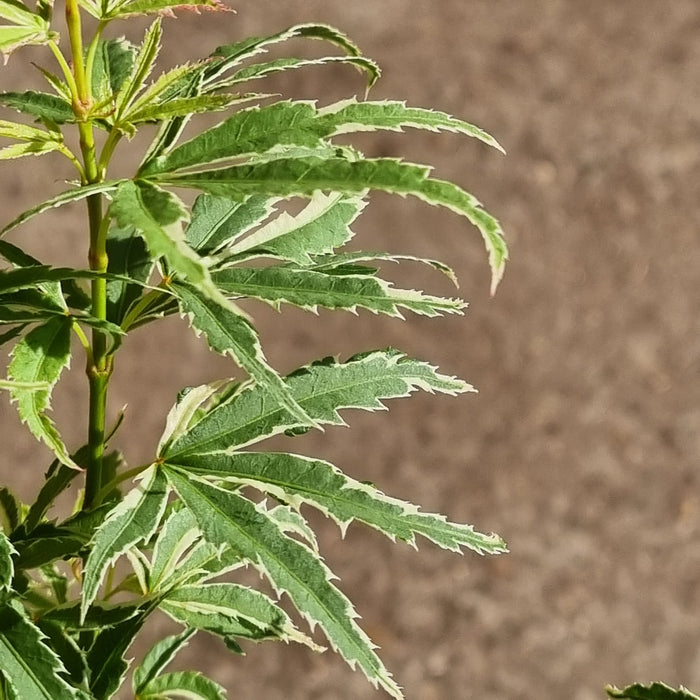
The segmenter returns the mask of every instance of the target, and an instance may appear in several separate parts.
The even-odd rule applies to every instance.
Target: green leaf
[[[4,120],[0,120],[0,137],[33,142],[55,141],[57,137],[56,133],[33,127],[28,125]]]
[[[56,460],[52,464],[45,476],[45,480],[36,499],[28,511],[24,525],[25,532],[30,533],[38,526],[55,499],[67,488],[79,472],[76,470],[61,464]],[[84,460],[88,450],[84,447],[73,456],[75,462],[84,465]]]
[[[190,549],[200,540],[202,535],[196,522],[187,509],[183,508],[172,512],[165,521],[154,545],[152,560],[149,576],[149,591],[156,591],[161,588],[161,584],[177,572],[183,558]]]
[[[461,300],[430,296],[415,290],[396,289],[387,281],[364,274],[356,275],[333,275],[302,269],[274,266],[262,268],[229,268],[213,274],[214,281],[222,291],[235,297],[250,297],[265,301],[277,307],[282,303],[291,304],[316,312],[318,308],[343,309],[354,312],[359,308],[402,318],[401,309],[407,309],[417,314],[433,317],[449,313],[461,313],[466,304]]]
[[[60,658],[68,673],[68,680],[75,685],[83,687],[90,673],[84,651],[79,647],[68,631],[56,623],[45,620],[37,620],[37,626],[46,637],[46,643]],[[85,696],[80,694],[81,700],[87,700]]]
[[[135,46],[122,37],[117,39],[106,40],[100,39],[95,54],[92,73],[92,93],[96,102],[112,101],[113,97],[130,77],[134,68],[137,50]]]
[[[442,112],[422,108],[408,107],[402,101],[373,101],[359,102],[354,98],[333,104],[318,111],[317,127],[326,138],[341,134],[380,130],[402,131],[406,127],[438,132],[445,131],[466,135],[477,139],[503,152],[502,148],[494,138],[478,127]]]
[[[162,671],[173,659],[179,650],[186,646],[189,640],[195,633],[195,629],[188,629],[177,635],[168,636],[156,643],[148,652],[141,663],[134,671],[132,679],[133,692],[138,696],[143,694],[145,686],[159,675]]]
[[[114,122],[118,123],[122,116],[126,113],[144,84],[153,67],[159,51],[162,32],[161,19],[157,18],[151,25],[146,32],[142,43],[134,59],[129,76],[123,82],[120,90],[116,97]]]
[[[314,552],[319,553],[318,542],[315,533],[308,523],[303,517],[300,512],[290,506],[284,505],[279,505],[268,510],[268,514],[278,525],[285,534],[291,533],[297,536],[306,542]]]
[[[101,19],[123,18],[139,14],[147,14],[158,13],[166,15],[172,14],[172,10],[183,9],[227,10],[219,0],[124,0],[120,2],[111,3],[109,11],[102,15]]]
[[[226,482],[254,487],[298,508],[302,503],[308,503],[336,521],[343,532],[353,520],[358,520],[382,532],[391,538],[398,538],[415,546],[415,535],[419,534],[445,549],[457,552],[466,547],[480,554],[505,552],[505,543],[497,536],[475,532],[471,526],[447,522],[444,516],[420,512],[417,506],[387,496],[375,488],[350,478],[336,467],[326,462],[292,454],[243,452],[232,454],[221,453],[198,456],[193,455],[178,463],[178,467],[192,474],[226,480]]]
[[[163,257],[168,265],[170,272],[175,273],[199,289],[212,298],[225,300],[212,282],[207,268],[200,256],[187,245],[181,224],[188,219],[188,213],[182,202],[174,195],[145,181],[125,181],[119,188],[110,207],[111,214],[122,228],[134,227],[143,237],[153,258]]]
[[[146,104],[141,109],[130,111],[123,119],[133,124],[147,122],[157,122],[176,117],[220,111],[246,99],[235,95],[204,95],[202,96],[174,98],[161,103]]]
[[[257,106],[237,112],[219,124],[199,134],[164,156],[158,158],[140,172],[140,176],[149,176],[155,173],[172,172],[186,168],[228,160],[242,155],[260,153],[285,145],[312,147],[319,145],[320,139],[313,126],[313,120],[316,113],[312,102],[293,102],[285,101],[262,107]]]
[[[0,527],[6,535],[10,535],[18,526],[22,520],[22,505],[18,498],[6,487],[0,487]]]
[[[229,70],[256,55],[266,53],[270,46],[296,38],[306,38],[326,41],[339,47],[351,56],[360,56],[361,52],[348,36],[336,29],[328,25],[318,24],[302,24],[293,26],[282,32],[265,37],[251,37],[238,42],[218,47],[212,56],[221,60],[212,62],[205,73],[204,87],[209,90],[215,90],[219,88],[218,78]]]
[[[112,697],[117,690],[122,686],[124,677],[131,662],[124,659],[124,655],[136,636],[140,631],[147,617],[156,605],[151,605],[134,616],[123,622],[111,627],[103,628],[97,635],[87,657],[87,664],[91,671],[90,682],[90,692],[96,700],[105,700]]]
[[[339,63],[353,66],[359,71],[367,75],[367,89],[371,88],[381,75],[381,70],[374,60],[362,56],[327,56],[319,58],[311,59],[287,58],[282,58],[262,63],[252,65],[237,71],[231,76],[217,82],[217,89],[228,88],[239,83],[262,78],[277,72],[302,68],[312,66]]]
[[[81,270],[70,268],[53,268],[42,265],[33,265],[28,267],[20,267],[5,271],[0,270],[0,294],[5,295],[20,290],[38,287],[42,290],[48,290],[51,283],[60,281],[78,279],[92,279],[106,276],[90,270]],[[55,293],[53,295],[54,309],[61,311],[65,310],[65,303],[59,295]]]
[[[0,334],[0,347],[5,344],[13,340],[22,334],[27,324],[23,324],[21,325],[15,326],[4,332]],[[2,384],[0,383],[0,388],[3,388]],[[8,388],[6,385],[4,388]],[[0,380],[1,382],[4,380]]]
[[[34,64],[34,67],[39,71],[49,84],[53,88],[57,95],[70,103],[71,99],[70,89],[66,82],[50,71],[49,71],[38,65]]]
[[[204,334],[211,349],[221,354],[228,355],[277,401],[282,406],[305,425],[314,425],[314,422],[290,395],[284,382],[277,372],[267,364],[255,329],[245,318],[233,310],[207,298],[192,287],[174,282],[171,287],[180,300],[182,312],[187,315],[193,327]]]
[[[0,17],[16,24],[23,24],[30,25],[34,23],[38,23],[41,18],[18,0],[0,0]]]
[[[268,639],[276,639],[287,642],[299,642],[318,649],[309,638],[297,629],[287,614],[267,596],[255,590],[234,583],[215,583],[180,586],[173,589],[161,603],[160,608],[169,615],[182,624],[227,638],[234,637],[260,641]]]
[[[11,543],[4,533],[0,530],[0,595],[9,590],[12,579],[14,575],[14,566],[12,556],[16,551]]]
[[[640,684],[631,685],[621,690],[615,687],[609,686],[606,689],[608,696],[612,698],[623,698],[631,700],[700,700],[697,696],[681,686],[679,690],[675,690],[663,683],[653,683],[647,686]]]
[[[319,557],[304,545],[287,537],[265,511],[241,496],[188,477],[172,469],[166,469],[168,478],[180,497],[195,515],[206,538],[213,543],[228,544],[267,576],[279,594],[286,592],[299,611],[312,625],[319,624],[335,650],[339,652],[352,668],[358,664],[372,685],[381,685],[392,697],[402,698],[401,692],[373,650],[373,644],[355,622],[357,615],[350,602],[330,581],[332,574]]]
[[[13,391],[14,390],[19,390],[31,392],[32,391],[46,391],[50,389],[50,385],[46,382],[31,382],[15,381],[0,379],[0,389]]]
[[[77,690],[60,677],[67,672],[57,655],[44,643],[42,633],[28,618],[21,607],[5,603],[0,609],[0,673],[8,683],[16,698],[36,700],[50,700],[79,698]]]
[[[132,103],[131,108],[132,113],[153,104],[165,102],[173,99],[182,97],[186,94],[189,83],[191,79],[199,76],[203,68],[204,62],[198,62],[179,65],[164,72],[141,92],[136,100]]]
[[[50,398],[51,390],[58,380],[63,369],[69,365],[70,357],[71,319],[57,317],[34,329],[15,345],[8,371],[9,379],[20,382],[46,382],[50,388],[42,390],[30,389],[12,389],[12,400],[16,402],[20,418],[37,438],[45,443],[54,453],[61,463],[72,468],[79,469],[70,456],[54,425],[45,413],[50,408]]]
[[[58,124],[76,121],[70,102],[61,97],[46,93],[29,90],[24,92],[8,92],[0,93],[0,104],[23,113],[42,119],[47,119]]]
[[[345,270],[349,270],[351,274],[358,274],[358,263],[384,261],[398,263],[406,261],[420,263],[431,267],[445,275],[458,287],[458,282],[455,272],[447,265],[441,261],[408,255],[396,254],[379,251],[354,251],[349,252],[315,256],[311,265],[311,269],[329,274],[345,274]],[[369,268],[370,272],[374,274],[376,268]]]
[[[58,624],[41,619],[36,622],[37,626],[46,637],[45,643],[56,653],[64,665],[68,674],[68,679],[75,685],[82,686],[89,674],[85,654],[68,632]],[[85,700],[84,694],[81,698],[81,700]]]
[[[190,118],[188,114],[180,117],[174,117],[166,120],[162,123],[158,132],[148,149],[138,171],[147,167],[156,158],[170,150],[178,140]],[[171,97],[195,97],[201,94],[201,90],[205,67],[201,65],[195,65],[183,78],[182,82],[175,86],[170,94]],[[158,83],[157,80],[152,86],[153,90]],[[150,87],[142,97],[148,95]]]
[[[50,24],[47,18],[31,11],[19,0],[0,0],[0,18],[7,20],[16,26],[0,25],[0,50],[7,58],[11,52],[23,45],[48,43],[55,35],[49,31]]]
[[[347,243],[354,235],[350,226],[359,215],[366,205],[362,194],[358,196],[333,193],[328,195],[316,190],[305,208],[295,217],[284,211],[272,221],[245,238],[235,241],[225,251],[226,258],[248,253],[269,254],[305,266],[313,263],[313,256],[332,253],[335,249]]]
[[[125,317],[130,306],[141,297],[143,290],[141,285],[147,282],[153,269],[154,264],[147,250],[143,237],[132,227],[111,229],[107,240],[108,272],[124,278],[107,282],[107,318],[114,323],[121,324]],[[127,280],[135,280],[135,283]]]
[[[17,246],[6,241],[0,240],[0,254],[15,267],[27,267],[40,266],[41,262],[29,255]],[[36,288],[50,303],[55,308],[61,310],[66,310],[66,302],[61,288],[60,281],[50,281],[46,282],[34,280],[31,288]]]
[[[241,202],[223,197],[215,197],[204,194],[196,198],[192,209],[191,220],[186,230],[186,239],[191,247],[203,255],[211,254],[239,238],[269,217],[274,210],[277,199],[264,196],[245,197]]]
[[[228,548],[215,547],[204,540],[196,520],[191,512],[184,507],[172,512],[163,525],[154,545],[148,590],[152,593],[175,589],[187,583],[199,582],[219,576],[242,566],[239,558]]]
[[[142,474],[140,484],[129,492],[121,503],[117,504],[103,523],[96,531],[92,541],[92,549],[85,565],[81,611],[83,618],[94,600],[107,569],[112,564],[129,549],[140,542],[147,540],[156,530],[165,508],[168,492],[167,485],[161,471],[153,465]]]
[[[321,424],[345,425],[338,411],[345,408],[360,408],[368,410],[380,410],[384,408],[383,399],[405,397],[417,389],[440,392],[452,395],[473,390],[469,385],[455,378],[439,374],[430,364],[407,358],[397,350],[384,350],[354,357],[343,364],[329,358],[299,370],[285,379],[289,392],[311,417]],[[192,426],[188,433],[173,442],[162,456],[171,462],[180,462],[188,455],[225,451],[252,444],[271,436],[304,426],[269,396],[263,387],[250,386],[219,405]]]
[[[42,155],[61,149],[61,145],[58,142],[44,141],[34,142],[14,144],[0,149],[0,160],[9,160],[31,155],[35,156]]]
[[[154,679],[144,687],[138,700],[159,700],[176,696],[188,698],[192,700],[225,700],[226,696],[224,689],[212,680],[197,672],[186,671],[164,674]]]
[[[213,382],[195,387],[187,387],[178,393],[176,402],[170,410],[166,420],[166,426],[159,442],[158,453],[162,452],[171,442],[187,432],[191,424],[211,398],[226,384],[226,379]]]
[[[313,103],[284,101],[261,107],[257,106],[238,112],[214,127],[194,137],[144,169],[141,174],[146,176],[159,172],[170,172],[223,161],[246,154],[261,153],[282,146],[315,147],[324,145],[324,140],[340,134],[382,130],[401,131],[404,126],[433,131],[448,131],[469,135],[502,150],[495,140],[479,128],[441,112],[417,108],[409,108],[402,102],[358,102],[349,99],[317,111]]]
[[[84,620],[80,619],[80,601],[71,601],[67,603],[53,607],[43,613],[41,619],[58,624],[67,629],[75,631],[97,630],[114,626],[131,619],[139,613],[139,605],[132,602],[128,602],[113,605],[101,603],[93,603]]]
[[[89,197],[93,194],[111,192],[117,189],[121,181],[117,180],[89,185],[80,186],[64,192],[22,213],[3,228],[0,232],[0,237],[20,225],[37,215],[54,208]]]
[[[157,179],[172,186],[195,187],[211,194],[234,198],[254,194],[266,194],[272,196],[311,196],[315,190],[329,190],[341,193],[362,193],[367,189],[381,190],[402,195],[412,195],[430,204],[445,207],[465,217],[478,228],[486,245],[492,272],[492,293],[502,277],[507,255],[507,249],[499,223],[481,207],[477,199],[452,183],[428,178],[428,168],[391,159],[364,159],[353,161],[342,158],[302,158],[286,159],[282,158],[260,164],[242,165],[194,173],[157,175]]]
[[[0,120],[0,136],[20,140],[21,143],[11,145],[0,149],[0,159],[11,159],[29,155],[40,155],[57,150],[66,151],[61,133],[57,131],[48,131],[13,122]]]
[[[58,559],[77,557],[86,544],[86,538],[53,525],[47,524],[34,529],[31,537],[14,541],[18,555],[16,564],[17,568],[22,570],[38,568]]]

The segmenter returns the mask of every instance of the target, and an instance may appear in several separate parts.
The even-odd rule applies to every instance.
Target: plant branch
[[[92,335],[92,352],[88,356],[86,371],[89,383],[88,456],[83,510],[88,510],[99,503],[95,498],[101,486],[104,449],[107,390],[113,359],[109,356],[105,334],[94,328]],[[87,71],[91,71],[99,39],[104,23],[100,23],[97,33],[90,46],[87,65],[83,57],[83,45],[80,13],[77,0],[66,0],[66,15],[73,61],[73,73],[77,94],[74,98],[73,107],[78,123],[81,151],[84,165],[83,185],[99,183],[104,177],[98,166],[93,129],[88,117],[92,101],[90,80]],[[97,193],[87,197],[87,204],[90,242],[88,258],[90,269],[99,272],[106,272],[108,264],[106,249],[106,240],[109,223],[109,215],[103,216],[101,194]],[[91,283],[92,316],[106,321],[107,302],[105,278],[96,278]]]

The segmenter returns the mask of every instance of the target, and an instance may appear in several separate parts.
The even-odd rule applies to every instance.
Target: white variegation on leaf
[[[472,526],[448,522],[444,516],[420,512],[418,506],[388,496],[374,487],[350,478],[330,463],[293,454],[240,452],[232,454],[222,453],[189,456],[178,463],[178,468],[190,473],[256,488],[298,508],[306,502],[337,522],[343,532],[354,519],[378,530],[393,539],[398,538],[414,546],[416,533],[445,549],[458,552],[464,547],[481,554],[494,554],[506,551],[505,543],[498,535],[477,533]]]
[[[233,583],[209,583],[180,586],[172,591],[160,604],[160,608],[177,621],[189,627],[209,632],[226,638],[233,637],[257,641],[275,639],[280,641],[301,643],[318,652],[323,649],[296,628],[288,614],[267,596],[256,590]]]
[[[148,591],[158,591],[164,581],[177,574],[188,551],[192,549],[195,544],[201,540],[202,534],[192,514],[185,507],[172,512],[164,522],[154,545],[152,558],[148,580]]]
[[[12,360],[8,369],[8,376],[10,380],[17,383],[11,389],[12,400],[16,403],[21,420],[25,423],[34,435],[51,449],[60,462],[75,469],[81,469],[75,463],[63,442],[55,426],[47,414],[50,407],[50,395],[62,372],[70,364],[70,343],[72,323],[70,318],[65,316],[53,318],[35,328],[16,344],[12,352]],[[38,382],[47,384],[47,389],[37,389],[30,386]],[[28,383],[31,388],[22,388],[23,383]]]
[[[366,205],[364,194],[350,195],[333,193],[328,195],[316,190],[311,196],[311,200],[301,212],[294,217],[285,211],[272,221],[246,237],[234,242],[223,251],[223,256],[229,258],[256,250],[303,266],[313,263],[313,256],[328,254],[349,242],[354,235],[350,227]]]
[[[225,690],[217,683],[198,672],[188,671],[182,671],[159,675],[144,686],[138,697],[142,700],[160,700],[166,698],[185,698],[189,700],[226,700]]]
[[[298,536],[308,544],[314,552],[319,553],[318,541],[315,533],[311,527],[298,510],[290,506],[284,505],[278,505],[268,510],[268,514],[277,522],[281,530],[287,534],[292,534]],[[266,507],[263,501],[260,507]]]
[[[287,159],[281,156],[267,162],[231,166],[196,172],[159,173],[152,176],[155,181],[175,186],[196,188],[215,195],[242,198],[256,193],[282,197],[301,196],[311,197],[316,190],[334,191],[340,193],[359,194],[369,189],[414,196],[430,204],[447,208],[469,220],[480,231],[486,247],[492,272],[492,293],[502,277],[507,256],[507,249],[499,222],[484,210],[476,198],[452,183],[429,178],[429,168],[388,158],[351,160],[337,157],[304,157]]]
[[[171,662],[176,654],[188,644],[189,640],[196,632],[192,629],[188,629],[177,635],[170,635],[159,641],[147,652],[140,665],[135,668],[132,677],[132,687],[136,696],[143,695],[145,686],[160,674],[165,667]]]
[[[0,529],[0,594],[4,593],[10,586],[14,573],[14,567],[12,555],[17,553],[13,545],[4,533]]]
[[[43,634],[30,620],[23,608],[18,604],[6,602],[0,605],[0,674],[8,684],[15,698],[23,700],[55,700],[59,698],[69,700],[83,700],[85,696],[67,683],[64,677],[68,675],[63,663],[52,649],[45,643]]]
[[[130,491],[121,502],[114,507],[108,517],[96,531],[91,541],[91,549],[84,570],[81,609],[81,617],[83,618],[97,594],[107,569],[122,555],[140,542],[148,540],[157,528],[167,503],[168,487],[161,470],[155,465],[150,467],[142,474],[139,484]]]
[[[270,518],[265,510],[237,494],[188,476],[175,469],[165,467],[168,478],[182,500],[193,512],[206,538],[213,543],[229,544],[239,555],[265,574],[279,595],[285,592],[311,626],[320,625],[331,645],[354,669],[357,665],[375,687],[380,686],[393,698],[403,698],[402,693],[375,652],[375,646],[356,623],[357,614],[349,600],[330,582],[334,576],[316,554],[304,545],[286,535],[274,519]]]
[[[92,185],[85,185],[68,190],[39,204],[24,212],[3,227],[0,231],[0,237],[34,217],[51,209],[56,208],[77,201],[81,200],[96,194],[110,193],[117,189],[121,180],[97,183]]]
[[[384,410],[383,399],[407,397],[417,389],[454,395],[475,389],[457,378],[440,374],[428,363],[407,358],[403,353],[391,349],[355,356],[343,364],[331,358],[306,366],[284,379],[289,392],[311,417],[320,424],[346,425],[339,413],[340,409],[355,408],[370,410]],[[267,394],[265,388],[255,385],[239,391],[200,419],[187,433],[171,443],[168,449],[159,456],[177,464],[187,455],[231,451],[258,442],[268,437],[305,426]]]
[[[306,269],[274,266],[261,268],[250,268],[234,267],[213,273],[213,278],[219,289],[234,297],[250,297],[270,303],[277,308],[283,303],[294,305],[315,312],[320,308],[343,309],[355,313],[359,307],[374,312],[402,318],[401,309],[407,309],[417,314],[433,317],[445,314],[461,314],[466,305],[462,300],[430,296],[416,290],[396,289],[387,281],[367,274],[345,275],[326,274]]]
[[[214,254],[233,245],[236,241],[265,220],[273,213],[278,199],[265,196],[252,196],[239,201],[223,197],[215,197],[206,194],[198,196],[193,205],[191,220],[186,232],[186,238],[189,245],[202,254]]]
[[[188,387],[180,392],[176,403],[170,410],[167,417],[165,428],[158,445],[158,453],[163,452],[169,443],[186,433],[191,423],[203,405],[210,398],[226,384],[226,380],[219,380],[196,387]]]
[[[50,25],[47,19],[30,10],[19,0],[0,0],[0,19],[10,23],[0,25],[0,51],[5,57],[5,62],[13,51],[22,46],[34,44],[44,44],[56,37],[56,34],[50,31]]]
[[[348,56],[360,56],[361,52],[355,43],[344,33],[329,25],[308,23],[295,25],[281,32],[265,37],[251,37],[238,42],[218,47],[212,56],[216,60],[212,62],[205,73],[204,88],[210,92],[219,89],[223,75],[243,62],[257,55],[267,53],[269,47],[296,38],[304,38],[320,40],[333,44],[344,50]]]
[[[298,403],[288,390],[284,382],[277,372],[269,366],[264,355],[255,329],[247,319],[228,304],[224,305],[206,298],[196,288],[174,282],[171,287],[179,298],[182,311],[190,320],[193,327],[205,335],[210,348],[216,352],[229,355],[281,406],[292,413],[304,425],[314,426],[315,422]]]

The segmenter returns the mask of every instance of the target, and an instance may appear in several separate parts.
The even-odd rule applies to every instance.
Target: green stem
[[[86,370],[89,386],[88,455],[83,509],[87,510],[99,504],[96,497],[101,487],[103,458],[105,446],[105,426],[107,391],[112,362],[108,352],[106,336],[95,328],[92,334],[92,352],[88,354]],[[77,0],[66,0],[66,18],[72,54],[74,83],[77,91],[73,101],[73,109],[78,122],[80,145],[84,166],[83,184],[94,184],[103,180],[98,164],[93,128],[88,116],[92,101],[91,89],[83,54],[83,45],[80,12]],[[87,197],[90,244],[88,257],[90,269],[99,272],[106,272],[108,264],[106,245],[109,217],[102,214],[102,195],[98,193]],[[98,278],[91,281],[92,316],[106,321],[107,310],[106,279]],[[97,45],[97,38],[90,45],[87,68],[91,69]],[[102,22],[98,30],[98,37],[103,27]]]
[[[84,63],[81,18],[77,0],[66,0],[65,12],[72,54],[73,66],[73,74],[77,91],[78,102],[73,105],[76,116],[83,116],[89,107],[90,97]]]

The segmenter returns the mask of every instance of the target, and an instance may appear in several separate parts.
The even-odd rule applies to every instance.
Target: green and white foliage
[[[383,275],[391,265],[421,263],[457,282],[451,267],[437,260],[354,246],[358,219],[376,190],[415,198],[457,214],[477,229],[485,244],[496,289],[508,255],[498,222],[461,186],[435,177],[428,165],[364,156],[347,141],[358,132],[424,130],[471,138],[501,151],[500,145],[482,129],[440,111],[410,106],[398,100],[293,101],[263,91],[266,76],[310,66],[342,64],[360,72],[369,91],[381,70],[343,32],[323,24],[301,24],[271,35],[238,40],[164,71],[157,69],[165,18],[183,9],[224,11],[217,0],[67,0],[64,37],[52,31],[51,2],[40,0],[34,10],[19,0],[0,0],[0,51],[6,54],[25,44],[46,44],[57,65],[39,68],[48,89],[0,91],[0,104],[21,121],[0,120],[0,159],[57,154],[75,166],[76,183],[6,222],[0,236],[63,205],[87,205],[85,248],[89,269],[52,266],[31,256],[19,245],[0,239],[0,344],[10,348],[11,361],[0,388],[53,459],[34,503],[25,504],[0,487],[0,700],[32,698],[107,700],[122,690],[130,664],[129,647],[154,612],[161,611],[183,628],[158,642],[133,668],[132,689],[138,700],[181,698],[221,700],[227,691],[197,671],[167,671],[174,656],[199,632],[214,635],[236,654],[255,641],[297,642],[317,652],[329,646],[392,698],[404,697],[323,558],[307,513],[311,508],[334,521],[343,532],[355,521],[415,547],[420,538],[451,552],[505,553],[504,540],[390,496],[323,460],[283,451],[264,452],[265,439],[347,424],[353,409],[376,411],[419,390],[455,396],[474,391],[469,384],[392,348],[314,361],[283,377],[267,359],[254,320],[256,301],[278,308],[331,309],[401,318],[408,313],[431,317],[462,313],[466,302],[396,285]],[[212,351],[231,358],[239,376],[181,390],[148,463],[130,467],[114,445],[124,413],[110,426],[106,399],[116,356],[132,330],[178,314]],[[75,352],[86,366],[89,389],[86,445],[69,448],[49,415],[52,392]],[[150,130],[152,138],[131,178],[111,176],[112,156],[141,129]],[[112,20],[151,14],[141,41],[133,42],[112,31]],[[328,50],[311,59],[280,54],[289,40],[314,41]],[[71,512],[60,514],[55,500],[76,480],[84,485]],[[235,580],[243,567],[254,567],[267,581],[260,591]],[[184,131],[194,115],[223,112],[209,129]]]
[[[692,693],[681,686],[677,691],[666,684],[657,682],[648,685],[636,684],[631,685],[623,689],[609,686],[606,690],[609,697],[631,700],[698,700],[698,696]]]

